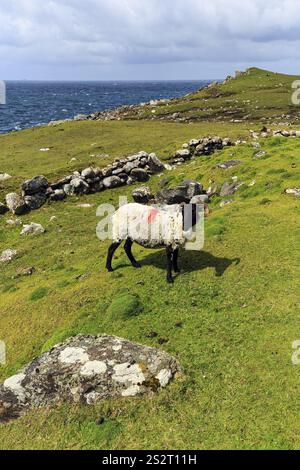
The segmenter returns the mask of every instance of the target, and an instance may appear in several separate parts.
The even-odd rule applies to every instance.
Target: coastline
[[[14,97],[14,104],[8,102],[7,106],[0,109],[0,136],[11,132],[47,126],[57,122],[61,123],[79,120],[95,120],[99,116],[117,112],[126,109],[132,110],[149,105],[154,102],[165,102],[183,98],[191,93],[197,92],[209,84],[210,80],[167,80],[163,81],[134,81],[74,82],[68,81],[64,82],[14,81],[7,81],[8,85],[16,87],[11,92]],[[91,105],[95,111],[87,110]],[[136,97],[141,97],[137,102]],[[33,106],[36,101],[38,106]],[[33,101],[29,106],[29,100]]]

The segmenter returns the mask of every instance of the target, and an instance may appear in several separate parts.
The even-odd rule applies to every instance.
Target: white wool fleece
[[[186,240],[183,225],[183,220],[182,207],[179,205],[150,207],[138,204],[128,204],[120,208],[112,217],[112,229],[113,241],[118,243],[128,238],[145,247],[153,248],[171,245],[174,249],[185,244]]]

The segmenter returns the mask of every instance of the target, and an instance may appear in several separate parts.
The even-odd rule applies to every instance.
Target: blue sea
[[[179,97],[196,90],[210,83],[210,81],[200,80],[198,81],[136,81],[128,82],[122,81],[100,82],[33,82],[29,81],[19,82],[6,82],[7,92],[7,105],[0,105],[0,133],[5,133],[14,130],[19,130],[45,124],[53,120],[72,118],[78,114],[88,114],[125,105],[147,102],[153,99],[162,99]]]

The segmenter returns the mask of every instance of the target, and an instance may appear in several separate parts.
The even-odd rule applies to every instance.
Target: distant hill
[[[235,77],[229,77],[222,83],[214,83],[196,92],[177,99],[154,102],[144,105],[123,108],[107,113],[99,113],[96,119],[144,119],[188,122],[199,121],[225,121],[234,122],[238,121],[251,122],[264,122],[275,123],[290,122],[297,123],[300,119],[300,107],[293,104],[292,99],[293,90],[292,85],[295,80],[300,80],[300,76],[285,75],[257,68],[251,68],[243,72],[237,72]]]

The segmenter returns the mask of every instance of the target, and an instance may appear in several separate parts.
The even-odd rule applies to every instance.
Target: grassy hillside
[[[232,198],[235,203],[220,209],[221,198],[214,198],[212,205],[212,214],[206,223],[206,243],[204,251],[199,253],[182,252],[180,262],[182,270],[173,287],[166,284],[164,253],[160,250],[145,250],[136,246],[134,252],[144,269],[135,271],[120,248],[115,261],[116,272],[109,274],[104,269],[108,242],[100,242],[96,236],[96,207],[103,202],[117,203],[120,195],[131,197],[132,188],[123,188],[55,203],[22,217],[22,222],[40,222],[47,230],[45,234],[32,238],[20,237],[21,227],[7,227],[6,221],[11,215],[0,216],[0,250],[16,248],[20,255],[9,264],[0,267],[0,339],[7,343],[7,365],[0,368],[0,380],[7,378],[42,352],[71,335],[79,333],[104,333],[116,335],[147,345],[163,349],[177,358],[183,367],[184,375],[156,396],[104,402],[91,407],[65,406],[50,410],[36,410],[11,423],[0,426],[0,449],[210,449],[214,448],[267,449],[295,449],[300,447],[299,369],[291,364],[292,342],[300,338],[300,306],[299,302],[300,256],[299,199],[283,194],[284,189],[300,185],[300,139],[278,138],[261,139],[262,150],[267,153],[260,159],[254,158],[258,151],[250,143],[225,149],[208,158],[198,158],[164,175],[170,188],[187,178],[197,179],[207,187],[213,181],[219,186],[235,177],[244,184]],[[248,136],[249,124],[207,123],[183,124],[155,122],[121,122],[71,122],[58,127],[35,129],[0,137],[0,168],[14,177],[0,186],[0,198],[10,189],[15,189],[24,178],[42,173],[52,180],[94,160],[102,166],[114,157],[142,150],[155,151],[165,160],[187,139],[211,133],[234,138]],[[138,316],[128,318],[124,315],[132,301],[134,295],[145,308]],[[217,164],[232,159],[241,160],[242,164],[230,170],[216,169]],[[17,269],[31,266],[37,269],[32,277],[16,277]],[[149,184],[156,192],[162,179],[155,175]],[[111,310],[111,303],[121,297],[123,304]],[[48,153],[39,152],[41,147],[53,147]],[[84,203],[92,204],[90,208],[78,207]]]
[[[235,78],[231,78],[222,83],[218,83],[182,98],[175,99],[166,103],[162,102],[157,105],[150,105],[122,110],[118,116],[128,119],[181,120],[190,122],[199,121],[209,121],[213,122],[224,121],[229,121],[268,122],[272,123],[285,122],[298,122],[300,118],[299,107],[292,104],[292,93],[296,90],[292,89],[292,83],[300,77],[275,73],[256,68],[252,68]]]

